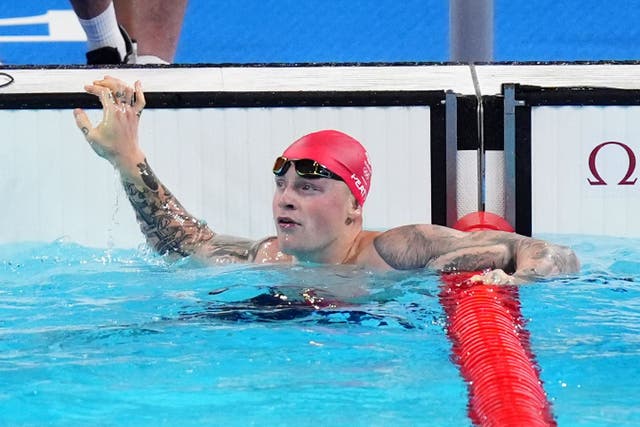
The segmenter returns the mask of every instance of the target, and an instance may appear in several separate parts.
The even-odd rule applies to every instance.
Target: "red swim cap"
[[[291,160],[312,159],[324,166],[337,175],[345,182],[360,205],[363,205],[369,192],[372,168],[366,150],[356,139],[344,133],[334,130],[322,130],[304,136],[293,143],[284,151],[283,156]]]

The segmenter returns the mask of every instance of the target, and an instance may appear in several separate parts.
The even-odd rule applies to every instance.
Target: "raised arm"
[[[579,262],[575,254],[570,248],[512,233],[496,231],[463,232],[445,227],[433,225],[411,225],[396,228],[381,234],[374,240],[375,249],[382,259],[391,267],[397,269],[432,268],[441,271],[462,271],[489,270],[479,279],[493,283],[521,283],[552,275],[573,273],[579,271]],[[514,273],[508,276],[505,272]]]
[[[97,154],[110,162],[119,173],[127,196],[135,212],[142,231],[149,245],[161,254],[180,257],[189,256],[209,262],[249,262],[254,261],[262,243],[249,240],[219,235],[213,232],[205,223],[192,216],[160,181],[150,167],[138,143],[138,124],[146,101],[139,81],[135,83],[133,89],[120,80],[108,76],[85,87],[86,92],[98,96],[103,107],[102,121],[94,127],[83,110],[79,109],[74,110],[75,121],[88,142]]]

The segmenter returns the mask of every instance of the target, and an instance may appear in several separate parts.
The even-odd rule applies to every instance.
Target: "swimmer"
[[[96,153],[110,162],[120,174],[123,186],[147,241],[158,253],[172,257],[188,257],[210,264],[230,262],[341,264],[356,266],[376,271],[396,270],[431,269],[438,271],[486,271],[476,278],[490,284],[521,284],[547,276],[575,273],[579,268],[578,258],[570,248],[513,233],[498,231],[463,232],[442,226],[427,224],[406,225],[383,231],[363,230],[363,211],[372,181],[372,168],[365,148],[353,137],[337,130],[322,130],[300,137],[276,158],[272,167],[275,184],[272,208],[277,235],[255,241],[220,234],[189,213],[155,175],[138,143],[138,126],[146,101],[139,81],[132,88],[120,80],[108,76],[85,87],[87,92],[98,97],[103,107],[103,120],[94,127],[82,109],[74,109],[76,124]]]

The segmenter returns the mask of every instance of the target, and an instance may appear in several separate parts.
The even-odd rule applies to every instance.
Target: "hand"
[[[121,80],[106,75],[103,80],[94,81],[92,85],[85,85],[86,92],[98,96],[103,108],[103,116],[101,122],[94,127],[85,112],[81,109],[74,109],[74,115],[77,126],[81,130],[89,144],[98,155],[106,159],[119,169],[129,170],[145,159],[138,145],[138,130],[139,118],[146,103],[140,81],[136,81],[133,89]]]
[[[520,279],[508,274],[501,269],[496,269],[492,270],[489,270],[481,274],[475,275],[468,279],[472,282],[481,282],[487,285],[514,285],[523,283],[524,282]]]

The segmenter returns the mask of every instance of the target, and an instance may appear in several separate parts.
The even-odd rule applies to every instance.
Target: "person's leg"
[[[138,63],[153,62],[153,56],[169,63],[173,62],[182,26],[187,0],[114,0],[115,7],[118,20],[137,43]]]
[[[87,55],[88,63],[93,64],[117,64],[123,62],[127,54],[127,45],[123,36],[119,28],[112,0],[69,0],[87,37],[88,51]]]
[[[87,20],[94,18],[102,13],[106,10],[108,6],[112,4],[112,0],[69,0],[75,13],[80,19]]]

